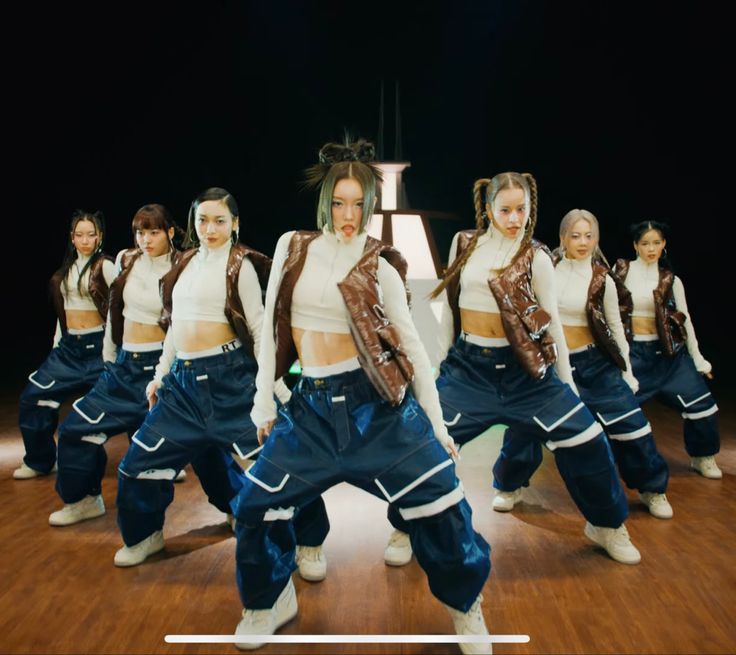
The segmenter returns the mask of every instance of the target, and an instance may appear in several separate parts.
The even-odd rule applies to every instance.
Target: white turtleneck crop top
[[[337,285],[355,265],[363,254],[367,233],[358,234],[346,243],[338,236],[325,228],[322,234],[309,244],[304,266],[293,292],[291,314],[292,327],[323,332],[349,333],[348,312]],[[406,299],[405,287],[397,270],[383,258],[379,256],[377,275],[387,317],[398,329],[402,347],[411,359],[415,372],[412,389],[417,400],[428,416],[437,438],[444,443],[450,438],[442,418],[442,413],[429,359],[414,325]],[[257,427],[276,418],[276,407],[273,399],[276,347],[271,331],[267,329],[262,339],[258,359],[259,368],[256,380],[257,388],[251,418]],[[264,325],[273,326],[274,307],[281,282],[283,268],[294,231],[281,235],[277,244],[267,290],[264,313]]]
[[[592,278],[592,259],[590,256],[583,259],[570,259],[564,256],[555,268],[555,284],[560,320],[563,326],[588,327],[587,312],[588,291]],[[632,374],[629,353],[629,345],[625,335],[619,311],[618,295],[615,283],[610,275],[606,275],[603,303],[604,317],[626,364],[626,370],[622,372],[622,377],[635,393],[638,389],[638,383]]]
[[[633,317],[655,318],[653,292],[659,284],[659,267],[657,262],[648,263],[637,257],[630,265],[625,284],[631,293],[633,302]],[[686,317],[685,324],[687,335],[686,343],[688,351],[694,362],[697,371],[701,373],[709,373],[713,368],[700,352],[698,343],[689,314],[683,285],[679,277],[675,276],[673,282],[672,290],[677,310],[683,313]]]
[[[488,280],[497,277],[496,270],[508,266],[519,247],[523,238],[523,232],[513,239],[505,237],[496,229],[491,228],[479,237],[475,248],[460,273],[459,308],[492,313],[500,313],[497,302],[490,289]],[[554,278],[554,267],[550,258],[543,250],[539,249],[535,252],[532,262],[532,288],[540,305],[551,317],[549,332],[556,344],[558,354],[555,367],[561,380],[576,389],[570,368],[568,351],[558,315]],[[438,334],[441,357],[444,358],[452,343],[454,331],[452,311],[447,300],[447,295],[444,291],[441,297],[443,301],[439,334]],[[453,239],[448,260],[448,267],[456,259],[458,234]]]
[[[66,278],[66,284],[62,282],[60,289],[63,298],[65,310],[98,311],[89,293],[90,268],[86,270],[82,279],[81,294],[78,285],[80,273],[90,259],[90,256],[85,256],[77,252],[77,258],[72,264]],[[102,266],[102,274],[109,287],[116,275],[116,266],[110,261],[105,259]],[[60,324],[57,320],[53,346],[57,347],[62,336]]]
[[[144,252],[135,260],[127,277],[123,293],[123,316],[127,319],[145,325],[157,325],[161,316],[162,302],[159,290],[159,279],[171,269],[171,263],[170,252],[153,258]],[[109,312],[103,347],[103,359],[108,362],[114,362],[117,354],[117,347],[112,340],[112,333]],[[122,258],[126,250],[122,250],[118,254],[115,262],[116,272],[120,274]]]
[[[173,289],[171,325],[164,340],[164,349],[155,371],[154,380],[159,382],[168,372],[176,357],[176,351],[184,349],[178,346],[177,325],[184,321],[208,321],[220,323],[228,323],[224,312],[226,301],[226,268],[232,244],[228,243],[214,250],[201,243],[198,251],[181,273]],[[254,352],[257,353],[260,346],[263,312],[261,289],[256,271],[248,258],[243,258],[238,280],[238,291],[243,307],[248,330],[254,341]]]

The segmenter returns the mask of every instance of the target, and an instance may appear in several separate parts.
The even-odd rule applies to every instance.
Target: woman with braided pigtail
[[[257,635],[268,635],[297,615],[298,607],[291,574],[298,564],[295,537],[288,518],[333,485],[345,481],[387,501],[404,523],[433,594],[446,605],[458,634],[475,637],[477,643],[460,643],[464,653],[490,653],[480,594],[490,571],[490,547],[473,529],[470,508],[454,470],[455,445],[446,430],[428,358],[411,319],[405,286],[406,262],[396,249],[368,236],[365,227],[374,210],[378,172],[372,164],[373,146],[363,140],[350,144],[328,144],[320,150],[320,163],[308,170],[308,181],[320,188],[317,231],[289,231],[278,240],[268,284],[252,418],[265,445],[235,502],[237,578],[244,610],[236,630],[241,650],[262,646]],[[273,385],[298,357],[303,373],[288,403],[278,411],[273,398]]]
[[[617,475],[610,447],[599,424],[578,397],[570,366],[568,352],[558,314],[554,283],[554,269],[549,250],[533,238],[538,206],[536,182],[531,174],[509,172],[475,182],[476,229],[459,232],[452,242],[447,273],[432,295],[445,298],[440,338],[445,356],[437,383],[445,423],[453,439],[462,446],[496,423],[510,425],[499,457],[493,468],[494,486],[498,491],[492,506],[496,511],[509,511],[520,496],[541,443],[554,452],[557,466],[576,505],[586,518],[585,535],[604,548],[615,561],[631,564],[640,562],[640,554],[631,542],[623,522],[628,513],[626,498]]]

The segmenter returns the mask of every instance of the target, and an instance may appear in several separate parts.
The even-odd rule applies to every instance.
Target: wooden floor
[[[484,590],[484,614],[492,634],[529,634],[528,644],[494,644],[494,653],[734,653],[736,647],[736,408],[720,397],[723,481],[707,480],[688,470],[678,415],[653,404],[646,407],[662,452],[670,464],[671,478],[668,494],[676,515],[670,522],[652,518],[631,491],[628,529],[644,560],[637,567],[615,563],[582,535],[583,521],[567,494],[549,453],[521,502],[511,515],[492,512],[489,468],[500,447],[500,432],[493,429],[463,449],[458,471],[474,511],[474,526],[492,545],[493,572]],[[179,486],[165,525],[166,550],[139,567],[119,569],[112,565],[113,554],[121,543],[115,520],[115,468],[128,442],[122,435],[107,446],[110,459],[102,490],[108,511],[104,517],[66,528],[49,528],[48,514],[61,506],[54,490],[54,477],[15,482],[11,476],[23,453],[17,425],[16,396],[0,397],[0,653],[235,653],[232,645],[165,644],[165,634],[232,634],[241,612],[234,577],[235,541],[220,512],[208,505],[193,473]],[[308,583],[295,576],[299,605],[298,617],[280,631],[284,634],[453,634],[452,623],[442,605],[430,593],[423,573],[415,562],[403,568],[387,568],[381,558],[390,527],[385,518],[385,504],[362,492],[340,484],[325,495],[333,528],[324,545],[330,570],[324,583]],[[267,645],[258,653],[460,653],[455,644],[333,645]]]

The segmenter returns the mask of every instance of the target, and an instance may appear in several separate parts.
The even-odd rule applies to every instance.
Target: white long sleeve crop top
[[[231,248],[230,241],[221,247],[212,249],[201,243],[197,253],[183,270],[174,286],[172,294],[172,311],[171,324],[164,342],[164,349],[154,374],[154,380],[158,382],[168,373],[175,358],[177,350],[183,350],[177,344],[177,325],[184,321],[209,321],[228,324],[224,311],[226,302],[226,268]],[[243,307],[248,330],[254,341],[254,353],[259,352],[263,317],[263,307],[261,297],[261,289],[256,271],[249,259],[243,258],[238,280],[238,291]],[[282,382],[283,389],[279,388],[286,399],[290,394]]]
[[[294,288],[292,300],[292,327],[323,332],[349,333],[348,312],[337,285],[355,265],[362,255],[367,234],[358,234],[347,244],[337,235],[325,229],[322,234],[310,243],[303,270]],[[450,439],[443,421],[441,409],[429,359],[414,325],[406,299],[405,287],[398,272],[384,258],[379,257],[377,275],[387,317],[398,329],[402,347],[411,359],[415,372],[412,390],[418,402],[427,414],[437,437],[443,443]],[[283,234],[277,244],[267,290],[264,313],[265,328],[258,357],[259,370],[256,380],[257,390],[251,417],[257,427],[276,418],[276,407],[272,397],[276,362],[276,349],[272,329],[275,303],[290,242],[294,231]]]
[[[170,252],[153,258],[144,252],[134,262],[127,278],[123,292],[123,314],[124,318],[146,325],[157,325],[161,316],[162,304],[159,288],[159,280],[172,268]],[[110,315],[108,311],[107,326],[103,346],[103,359],[108,362],[116,361],[117,348],[112,339]],[[121,272],[122,257],[127,250],[123,249],[118,253],[115,264],[117,275]]]
[[[460,285],[459,304],[460,308],[491,313],[501,313],[487,281],[498,276],[495,270],[508,266],[523,239],[521,235],[513,239],[507,238],[492,228],[479,237],[476,247],[460,273]],[[557,308],[554,267],[550,258],[543,250],[539,249],[535,252],[532,262],[532,288],[539,304],[551,317],[549,332],[556,344],[558,354],[555,368],[561,380],[576,390],[570,366],[568,350],[562,329]],[[452,343],[454,332],[452,311],[447,300],[447,293],[442,292],[442,308],[439,335],[440,354],[443,360]],[[453,238],[448,259],[448,267],[456,259],[458,234]]]
[[[637,257],[630,265],[625,284],[631,293],[633,302],[633,317],[655,318],[653,291],[659,284],[659,267],[657,262],[649,263]],[[686,317],[685,324],[687,335],[686,343],[688,351],[694,362],[697,371],[701,373],[709,373],[713,368],[700,352],[696,334],[690,318],[685,295],[684,287],[679,277],[674,276],[672,290],[677,310],[683,313]]]
[[[98,311],[88,291],[91,271],[89,267],[82,278],[82,284],[78,285],[80,273],[90,260],[90,256],[85,256],[78,253],[77,258],[72,264],[66,277],[66,283],[62,282],[60,289],[63,298],[65,310]],[[116,275],[116,268],[112,261],[105,259],[102,266],[102,271],[105,281],[109,287]],[[57,320],[53,344],[54,348],[58,345],[62,335],[60,324]]]
[[[555,282],[560,320],[563,325],[577,327],[588,327],[587,312],[588,291],[592,278],[592,262],[590,257],[580,260],[563,257],[555,268]],[[622,371],[622,377],[634,391],[638,390],[638,384],[632,373],[629,354],[629,346],[620,317],[618,295],[615,283],[611,277],[606,275],[603,303],[604,316],[626,365],[626,371]]]

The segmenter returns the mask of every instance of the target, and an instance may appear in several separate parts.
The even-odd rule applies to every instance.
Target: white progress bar
[[[531,638],[527,635],[381,635],[232,635],[173,635],[165,635],[165,643],[240,643],[244,642],[261,643],[388,643],[528,643]]]

